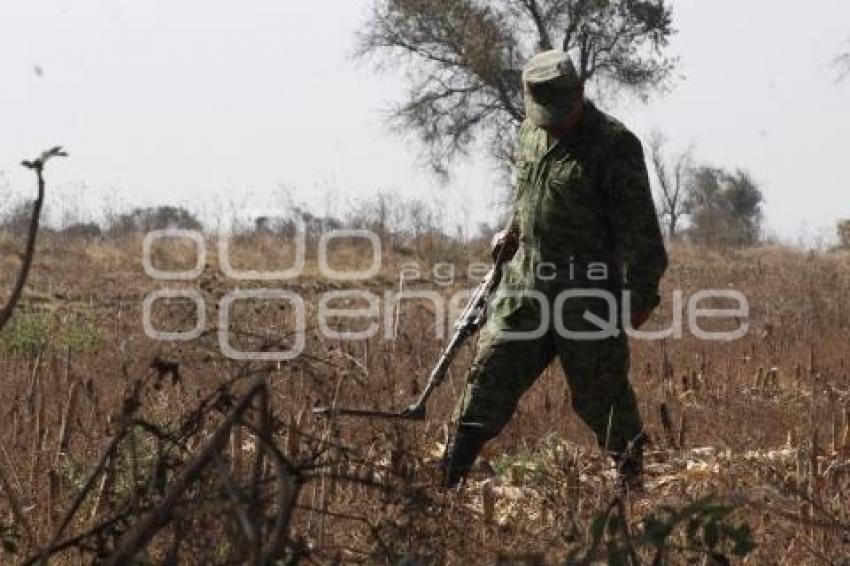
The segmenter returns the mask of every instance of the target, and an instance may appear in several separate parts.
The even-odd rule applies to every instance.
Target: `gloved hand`
[[[491,244],[492,249],[491,254],[494,262],[496,262],[501,252],[503,261],[508,261],[512,259],[518,249],[519,243],[517,238],[514,233],[503,230],[496,233],[493,237]]]

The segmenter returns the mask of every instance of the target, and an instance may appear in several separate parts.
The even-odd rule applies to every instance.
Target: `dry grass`
[[[261,288],[261,282],[228,282],[219,271],[214,249],[201,279],[189,283],[152,281],[142,273],[141,240],[115,245],[101,243],[73,248],[43,240],[22,306],[4,339],[0,393],[0,466],[5,539],[17,549],[5,559],[18,562],[49,542],[61,518],[117,429],[116,418],[135,381],[151,374],[152,359],[178,363],[180,377],[141,392],[139,412],[147,422],[175,431],[202,399],[236,376],[260,372],[268,379],[272,411],[281,421],[274,440],[291,461],[316,465],[301,489],[288,543],[315,562],[428,563],[556,562],[588,544],[593,516],[611,500],[611,468],[600,456],[587,430],[571,412],[561,368],[552,365],[525,398],[509,427],[485,451],[486,462],[460,494],[442,492],[431,469],[446,434],[446,420],[459,393],[472,346],[458,359],[445,387],[435,395],[425,424],[380,421],[322,420],[310,414],[311,407],[336,399],[342,404],[375,408],[403,407],[420,388],[440,350],[427,304],[405,303],[399,313],[397,338],[352,342],[328,340],[310,329],[305,355],[284,364],[234,362],[220,355],[215,333],[218,299],[234,288]],[[672,289],[736,288],[748,295],[751,307],[751,330],[745,338],[729,343],[699,341],[690,337],[664,343],[635,343],[633,349],[633,378],[653,444],[649,456],[647,494],[630,499],[627,511],[638,537],[641,520],[664,504],[680,506],[710,495],[735,505],[734,520],[750,524],[757,545],[748,562],[788,564],[835,562],[850,556],[850,444],[847,409],[850,404],[847,346],[850,341],[850,258],[845,254],[810,254],[774,247],[723,254],[679,246],[674,250],[657,323],[669,315]],[[146,292],[163,287],[190,287],[204,293],[208,332],[191,343],[161,343],[144,337],[140,308]],[[284,343],[292,324],[292,309],[245,303],[234,311],[233,328],[240,348],[271,347]],[[196,510],[183,527],[209,536],[177,549],[178,563],[239,562],[239,554],[214,537],[224,521],[214,509]],[[119,484],[104,499],[89,497],[65,534],[81,533],[117,508],[123,493]],[[319,293],[351,286],[312,275],[278,285],[304,296],[311,329]],[[246,470],[257,445],[235,429],[223,457],[234,470]],[[191,328],[194,306],[176,302],[153,316],[158,327],[175,330]],[[399,266],[413,258],[394,254],[379,277],[358,285],[378,294],[396,288]],[[172,250],[157,258],[172,268],[187,268],[193,261]],[[88,563],[92,557],[81,548],[69,548],[59,563]],[[264,240],[248,247],[259,257],[282,248]],[[166,545],[156,539],[148,548],[154,563],[163,560]],[[346,266],[361,259],[356,253],[339,249],[335,257]],[[140,461],[154,457],[152,445],[139,441]],[[659,414],[663,402],[673,424],[668,431]],[[3,242],[2,266],[15,265]],[[50,324],[26,326],[40,312]],[[471,285],[463,278],[445,292]],[[314,258],[308,259],[307,273],[316,274]],[[424,280],[413,288],[438,288]],[[112,481],[120,483],[126,476],[115,471]]]

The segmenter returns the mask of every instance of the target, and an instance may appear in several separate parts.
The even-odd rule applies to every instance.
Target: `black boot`
[[[479,434],[466,432],[461,429],[457,433],[453,440],[446,447],[441,464],[445,487],[454,488],[467,476],[480,452],[488,440]]]
[[[649,439],[645,433],[641,433],[640,435],[630,442],[622,452],[614,455],[614,459],[617,467],[617,477],[616,490],[622,494],[643,490],[643,451],[644,445],[648,443]]]

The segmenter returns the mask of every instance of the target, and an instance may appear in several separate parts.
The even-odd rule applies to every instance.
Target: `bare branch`
[[[691,158],[691,150],[689,149],[673,157],[672,176],[668,167],[668,160],[664,150],[667,140],[661,132],[656,131],[651,133],[648,140],[649,156],[659,186],[660,216],[664,219],[669,237],[674,240],[678,235],[678,227],[681,219],[688,211],[687,201],[684,197],[685,189],[685,174],[690,166]]]
[[[538,48],[542,51],[552,49],[553,45],[549,32],[547,29],[537,1],[535,0],[520,0],[522,4],[527,10],[533,21],[539,35]]]
[[[266,382],[258,377],[249,387],[247,392],[238,400],[225,420],[215,431],[198,454],[172,481],[169,488],[157,506],[151,510],[135,524],[133,528],[121,538],[114,553],[106,560],[104,564],[125,564],[165,525],[173,519],[173,510],[180,498],[189,487],[201,474],[212,460],[215,454],[221,450],[229,436],[231,428],[249,408],[255,397],[266,390]]]
[[[31,161],[23,161],[21,165],[35,171],[37,177],[38,191],[37,197],[34,203],[21,267],[6,305],[0,311],[0,330],[6,325],[21,297],[32,263],[35,251],[35,245],[39,227],[39,223],[45,195],[45,182],[43,176],[44,167],[51,158],[67,156],[60,145],[43,152],[38,158]]]

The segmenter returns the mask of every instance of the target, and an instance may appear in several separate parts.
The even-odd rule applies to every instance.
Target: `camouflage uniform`
[[[565,337],[550,324],[536,339],[512,340],[509,333],[539,328],[542,310],[532,292],[554,305],[559,292],[582,289],[609,290],[616,299],[616,317],[620,319],[622,290],[630,291],[632,312],[646,312],[658,305],[658,282],[666,268],[667,259],[651,194],[641,144],[623,125],[586,102],[581,120],[571,134],[551,145],[548,133],[527,119],[520,128],[518,142],[515,214],[511,229],[519,238],[519,250],[507,266],[479,341],[479,349],[456,413],[459,440],[467,444],[467,451],[475,454],[509,422],[520,398],[557,354],[566,374],[575,411],[594,432],[600,445],[617,455],[643,431],[635,395],[628,381],[629,351],[625,333],[597,340],[576,340]],[[587,311],[608,321],[610,305],[597,298],[572,298],[559,307],[565,329],[590,332],[600,330],[584,316]],[[472,463],[468,456],[457,465],[468,468]]]

